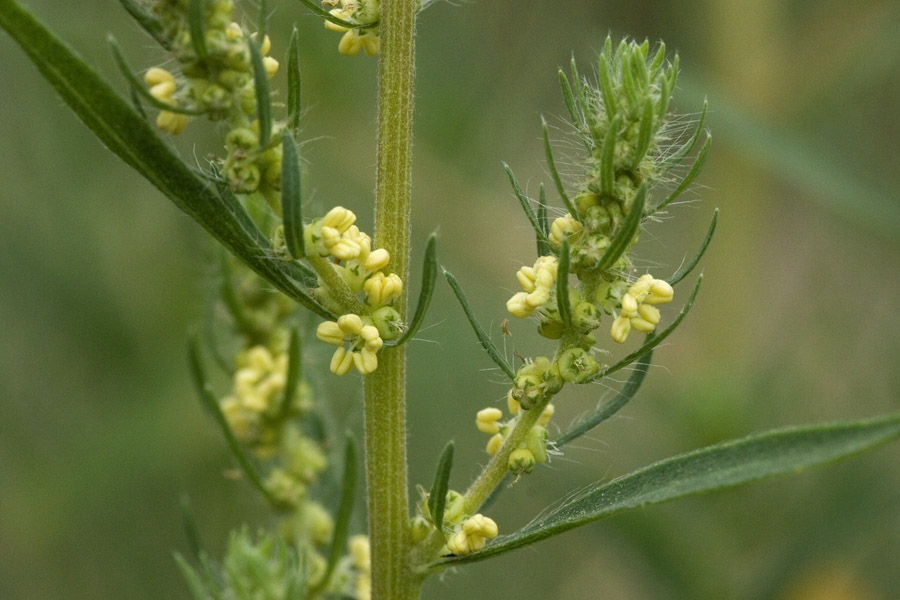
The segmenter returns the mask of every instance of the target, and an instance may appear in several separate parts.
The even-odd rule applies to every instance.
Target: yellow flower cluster
[[[531,430],[522,444],[511,453],[509,461],[509,469],[515,473],[531,472],[535,464],[547,461],[546,441],[548,436],[545,428],[555,411],[553,404],[547,404],[540,416],[538,422]],[[481,432],[492,436],[486,446],[486,452],[492,456],[497,453],[511,428],[511,422],[502,423],[503,411],[492,406],[479,411],[476,415],[476,426]],[[512,389],[507,396],[507,405],[510,414],[514,417],[520,413],[520,404],[512,395]]]
[[[355,584],[356,600],[371,600],[371,578],[370,573],[371,569],[370,546],[367,535],[356,535],[349,538],[348,543],[349,552],[352,564],[360,572]]]
[[[555,248],[559,248],[564,238],[577,236],[582,232],[583,228],[582,224],[575,219],[571,214],[567,213],[562,217],[555,219],[551,225],[548,239]]]
[[[624,343],[632,329],[642,333],[649,333],[654,331],[660,319],[660,311],[653,305],[664,304],[672,301],[674,294],[672,286],[663,280],[655,279],[649,274],[645,274],[629,287],[628,292],[623,295],[621,302],[621,312],[615,319],[611,328],[611,338],[618,343]]]
[[[558,259],[553,256],[540,256],[532,267],[522,267],[516,274],[517,280],[524,291],[516,293],[508,300],[506,305],[509,312],[516,317],[523,318],[531,315],[533,311],[545,304],[549,301],[555,285],[558,267]]]
[[[353,314],[347,314],[340,317],[336,321],[325,321],[317,327],[316,335],[320,340],[338,347],[333,354],[330,364],[330,372],[340,375],[347,374],[354,366],[363,376],[372,372],[378,367],[377,351],[382,348],[383,342],[378,330],[374,325],[364,323],[359,315]],[[349,346],[344,346],[345,341]]]
[[[380,38],[376,27],[362,30],[355,28],[351,28],[326,20],[325,29],[344,34],[339,42],[338,51],[345,56],[355,56],[362,48],[369,57],[378,52],[380,45]],[[379,19],[379,8],[377,0],[340,0],[340,7],[330,10],[330,14],[344,21],[363,24],[372,23]],[[325,2],[333,5],[337,2]]]
[[[236,438],[253,446],[257,455],[261,457],[268,457],[274,454],[277,449],[278,428],[267,426],[269,421],[280,410],[285,388],[288,354],[282,354],[275,356],[263,346],[254,346],[238,356],[239,367],[233,375],[233,393],[221,400],[220,407],[230,427]]]
[[[153,67],[146,72],[144,78],[145,83],[150,87],[150,94],[159,101],[175,106],[177,102],[173,97],[176,87],[174,76],[167,70],[157,67]],[[186,127],[188,120],[186,115],[164,110],[157,115],[156,125],[162,130],[174,135],[181,133]]]
[[[484,548],[487,539],[495,538],[499,532],[497,524],[491,519],[481,514],[476,514],[463,522],[460,530],[455,533],[447,543],[447,548],[453,555],[462,556],[475,552]]]

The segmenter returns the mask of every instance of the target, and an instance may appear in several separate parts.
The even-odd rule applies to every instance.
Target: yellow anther
[[[555,406],[551,403],[544,408],[538,421],[538,425],[542,427],[546,426],[549,421],[555,412]]]
[[[357,54],[362,47],[362,41],[354,30],[348,30],[343,36],[339,43],[338,49],[340,53],[346,56],[353,56]]]
[[[351,211],[340,206],[337,206],[330,210],[323,218],[322,222],[324,226],[331,227],[337,230],[341,234],[345,233],[353,224],[356,219],[355,214]]]
[[[498,536],[499,530],[495,522],[491,519],[480,514],[477,514],[463,522],[462,529],[455,533],[447,543],[447,547],[450,552],[456,555],[461,556],[480,550],[485,546],[486,539],[490,539]]]
[[[378,364],[378,360],[375,352],[363,347],[361,351],[352,353],[353,358],[353,362],[357,369],[361,374],[366,375],[377,369]]]
[[[372,56],[378,52],[380,47],[380,36],[373,33],[368,33],[361,36],[362,46],[367,56]]]
[[[660,322],[660,311],[654,306],[647,304],[645,299],[645,303],[641,304],[638,310],[638,312],[641,318],[655,326]]]
[[[343,375],[350,371],[354,364],[353,353],[348,351],[342,346],[336,349],[332,357],[330,364],[330,371],[337,375]]]
[[[345,333],[338,323],[333,321],[326,321],[321,323],[317,326],[316,335],[318,339],[327,343],[334,345],[340,345],[343,343]]]
[[[271,57],[265,56],[261,58],[264,70],[268,79],[273,78],[277,72],[279,68],[279,62],[275,59]],[[268,41],[268,36],[266,38]]]
[[[656,324],[647,321],[641,318],[631,318],[630,321],[631,328],[641,333],[649,333],[655,330]]]
[[[670,284],[663,280],[653,280],[650,287],[650,294],[646,297],[644,301],[649,304],[662,304],[671,302],[674,296],[674,290]]]
[[[512,387],[507,394],[507,407],[510,414],[514,416],[519,413],[520,407],[519,403],[512,395]]]
[[[515,294],[507,301],[506,306],[509,313],[518,318],[523,318],[532,314],[534,308],[527,304],[528,293],[524,292],[519,292]]]
[[[367,536],[363,535],[355,535],[349,538],[348,543],[349,553],[354,566],[358,569],[367,572],[370,570],[370,544]]]
[[[619,315],[613,322],[610,333],[611,336],[614,341],[621,344],[626,341],[631,329],[631,323],[629,318],[622,315]]]
[[[516,278],[523,290],[528,293],[533,292],[535,288],[535,272],[533,267],[522,267],[516,274]]]
[[[495,433],[489,440],[486,446],[486,452],[492,456],[496,454],[502,444],[504,437],[499,433]]]
[[[496,408],[490,407],[478,411],[476,418],[476,425],[479,430],[484,433],[493,435],[499,433],[499,419],[501,419],[503,415],[502,411]]]
[[[629,318],[637,315],[639,306],[637,301],[631,293],[627,293],[622,297],[621,306],[621,314]]]
[[[568,237],[577,235],[582,231],[583,227],[571,214],[567,213],[565,216],[555,219],[551,225],[550,232],[548,238],[551,244],[557,248],[561,246],[563,239]]]
[[[165,110],[159,113],[156,120],[156,124],[158,128],[171,134],[176,135],[182,132],[186,127],[188,120],[186,115],[173,113]]]
[[[401,294],[403,284],[399,276],[393,273],[386,275],[380,271],[375,273],[364,283],[363,288],[366,298],[366,304],[370,306],[381,306],[388,303]]]
[[[341,330],[347,334],[358,335],[362,332],[363,324],[359,315],[350,313],[339,317],[337,323]]]
[[[167,70],[157,67],[152,67],[144,74],[144,80],[147,85],[152,87],[165,82],[170,82],[174,83],[174,76]]]
[[[380,248],[382,249],[377,249],[368,254],[368,257],[364,259],[364,268],[370,272],[380,271],[386,267],[389,261],[389,254],[386,249]]]

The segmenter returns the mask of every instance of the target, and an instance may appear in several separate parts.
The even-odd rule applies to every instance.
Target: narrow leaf
[[[719,211],[720,209],[716,208],[704,239],[699,249],[692,259],[686,263],[675,273],[671,277],[667,279],[668,283],[673,286],[683,280],[696,266],[706,251],[709,244],[712,239],[716,229]]]
[[[195,600],[208,600],[210,596],[200,576],[197,572],[180,553],[174,552],[174,558],[179,569],[192,595]]]
[[[198,562],[203,552],[203,547],[195,519],[190,507],[190,502],[188,496],[183,494],[180,503],[182,518],[182,523],[189,548],[192,555]]]
[[[452,467],[454,450],[454,444],[451,440],[447,444],[441,454],[428,499],[428,507],[435,527],[439,530],[443,527],[443,518],[446,502],[446,498],[449,487],[449,478]]]
[[[285,419],[294,403],[299,392],[299,388],[302,378],[302,347],[298,327],[293,327],[290,333],[290,340],[288,352],[288,361],[284,393],[280,407],[279,412],[280,419]]]
[[[562,201],[571,215],[580,220],[580,216],[566,193],[560,176],[556,167],[549,138],[548,127],[542,115],[542,129],[545,153],[548,168],[554,181],[558,193]]]
[[[535,213],[528,198],[524,193],[515,176],[512,170],[507,163],[502,163],[507,174],[511,185],[518,200],[525,214],[533,228],[537,236],[546,239],[546,236],[542,230]]]
[[[537,221],[543,236],[536,236],[537,248],[537,256],[547,256],[553,253],[548,239],[549,229],[548,210],[546,200],[545,186],[541,183],[539,191],[539,197],[537,213]]]
[[[170,112],[189,115],[198,115],[205,114],[204,110],[180,107],[169,104],[158,99],[152,95],[147,87],[141,80],[136,77],[128,64],[120,47],[116,39],[109,33],[107,40],[113,55],[114,59],[122,74],[130,85],[132,90],[136,92],[148,102],[156,108]]]
[[[662,67],[665,56],[665,50],[666,48],[664,43],[660,42],[650,68],[650,81],[656,80],[656,79],[660,69]]]
[[[610,54],[605,50],[600,57],[598,65],[598,79],[604,108],[609,119],[611,120],[616,116],[617,112],[616,102],[609,71],[610,67]],[[607,37],[607,42],[611,39]]]
[[[299,34],[295,25],[292,32],[287,63],[288,92],[288,99],[287,103],[288,113],[288,125],[293,134],[298,136],[301,114],[301,74],[300,65]]]
[[[572,309],[569,297],[569,262],[570,262],[568,237],[562,239],[558,260],[556,288],[557,302],[557,306],[560,318],[567,328],[572,328]]]
[[[791,474],[810,468],[831,463],[872,450],[900,438],[900,413],[870,419],[778,429],[718,444],[666,459],[591,489],[514,534],[497,540],[485,549],[467,556],[448,559],[437,564],[444,565],[478,561],[531,544],[579,526],[599,520],[627,510],[700,494],[715,492],[776,476]]]
[[[270,94],[267,75],[263,63],[259,44],[262,40],[248,40],[248,46],[250,51],[253,68],[259,133],[259,147],[264,150],[269,146],[272,130],[272,120]]]
[[[313,300],[292,275],[299,271],[292,264],[273,260],[267,255],[267,249],[248,228],[248,224],[236,219],[233,206],[226,206],[215,190],[180,159],[141,116],[67,46],[57,38],[16,2],[4,0],[0,4],[0,24],[20,46],[61,97],[105,146],[159,189],[180,209],[197,221],[226,248],[285,294],[325,319],[333,319],[334,315]]]
[[[649,353],[670,335],[680,324],[686,316],[692,306],[698,292],[703,279],[702,273],[697,280],[691,294],[676,319],[664,330],[660,333],[648,335],[646,342],[639,348],[621,360],[610,367],[603,369],[593,376],[589,378],[586,382],[596,381],[613,373],[633,363]]]
[[[202,61],[206,59],[208,55],[205,36],[205,0],[188,0],[188,20],[191,42],[198,59]]]
[[[380,24],[380,20],[373,23],[363,24],[345,20],[333,15],[319,4],[313,0],[300,0],[307,8],[317,15],[332,23],[351,29],[367,29],[376,27]]]
[[[423,267],[421,288],[415,312],[406,330],[400,338],[395,341],[385,342],[385,346],[397,346],[401,345],[413,337],[423,322],[432,298],[437,275],[436,245],[437,235],[432,233],[427,242]]]
[[[635,148],[635,152],[631,167],[632,172],[637,169],[649,149],[652,138],[654,121],[654,108],[652,99],[648,97],[645,103],[643,112],[639,128],[638,142]]]
[[[646,185],[641,185],[636,194],[627,216],[622,222],[618,231],[611,241],[598,264],[598,270],[602,271],[611,268],[627,250],[630,246],[638,229],[643,214],[646,197]]]
[[[166,37],[164,27],[160,20],[143,4],[135,0],[119,0],[123,7],[141,27],[159,43],[164,49],[171,50],[171,41]]]
[[[708,109],[708,101],[704,99],[703,107],[694,132],[689,140],[671,154],[664,162],[668,170],[682,162],[686,156],[688,156],[695,146],[703,132]]]
[[[662,202],[653,209],[653,213],[663,209],[684,192],[693,182],[699,174],[707,159],[711,144],[711,135],[707,134],[706,140],[704,144],[701,148],[696,159],[689,172],[682,180],[675,190]]]
[[[582,119],[579,113],[568,77],[562,69],[558,69],[558,75],[559,83],[564,102],[571,122],[576,128],[580,129],[583,125]]]
[[[615,168],[615,143],[618,136],[618,130],[621,124],[621,119],[617,116],[610,121],[602,143],[600,162],[600,190],[603,195],[611,195],[615,184],[616,175]]]
[[[268,13],[267,0],[259,0],[259,11],[257,29],[257,39],[260,45],[264,43],[265,36],[267,35],[267,23]]]
[[[443,272],[448,282],[461,305],[479,341],[489,356],[511,380],[515,378],[515,373],[512,368],[506,361],[476,319],[458,281],[450,272],[444,269]]]
[[[302,259],[305,255],[305,248],[302,212],[302,193],[301,170],[297,147],[292,135],[288,132],[282,132],[282,151],[281,200],[285,242],[288,250],[295,259]]]
[[[192,376],[199,395],[204,404],[219,426],[234,457],[250,482],[272,505],[278,507],[279,503],[264,486],[260,477],[250,460],[244,453],[233,433],[218,403],[207,382],[199,353],[199,345],[197,339],[192,339],[189,348],[189,363]]]
[[[554,439],[554,446],[558,448],[583,435],[615,414],[631,400],[639,389],[648,371],[652,358],[652,350],[643,356],[637,364],[629,379],[613,398],[600,403],[594,412],[577,420]]]
[[[346,437],[344,467],[340,503],[336,514],[327,566],[324,574],[318,584],[309,591],[308,598],[316,597],[319,593],[327,588],[333,573],[343,555],[349,531],[349,526],[356,494],[356,481],[357,475],[356,444],[352,435],[348,433]]]

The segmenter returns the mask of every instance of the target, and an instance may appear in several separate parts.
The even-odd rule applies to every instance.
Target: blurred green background
[[[672,211],[677,217],[643,237],[640,258],[662,275],[675,269],[699,244],[714,206],[721,209],[720,229],[703,265],[707,278],[691,316],[659,352],[641,395],[617,418],[507,492],[490,514],[509,533],[574,489],[698,446],[776,426],[874,415],[900,409],[900,202],[900,5],[891,0],[636,2],[495,0],[434,5],[420,16],[414,178],[414,241],[419,251],[429,231],[440,231],[440,261],[459,277],[483,322],[497,332],[518,266],[533,260],[534,244],[499,163],[506,160],[533,196],[545,180],[539,116],[547,115],[562,151],[572,152],[555,74],[574,54],[587,74],[606,34],[662,40],[682,58],[676,109],[695,114],[707,94],[714,150],[689,203]],[[193,395],[184,358],[187,332],[201,323],[214,280],[206,234],[90,136],[5,35],[0,35],[0,573],[0,598],[188,598],[170,553],[186,549],[178,501],[187,494],[208,547],[220,556],[229,529],[244,523],[270,525],[248,485],[222,477],[231,464],[225,445]],[[620,516],[427,583],[426,598],[886,599],[900,597],[900,446],[827,469]],[[307,159],[317,207],[340,203],[357,211],[368,230],[374,171],[375,59],[339,57],[336,37],[294,1],[275,2],[271,26],[278,58],[296,21],[302,32]],[[505,392],[446,287],[440,286],[421,341],[411,344],[409,427],[411,481],[427,483],[449,430],[458,444],[452,486],[461,490],[482,464],[484,438],[472,425],[475,410],[500,402]],[[29,7],[123,90],[104,41],[107,31],[119,38],[135,65],[148,66],[165,60],[114,0],[29,0]],[[554,421],[563,425],[609,391],[600,385],[564,394]],[[216,149],[214,128],[194,123],[177,143],[188,162]],[[345,426],[360,429],[356,382],[348,378],[323,401],[341,408]],[[547,352],[525,323],[514,323],[512,341],[525,355]]]

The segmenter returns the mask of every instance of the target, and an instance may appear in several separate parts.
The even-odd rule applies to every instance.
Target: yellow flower
[[[612,324],[610,332],[612,339],[618,343],[624,343],[632,329],[642,333],[649,333],[654,331],[660,320],[660,312],[654,305],[671,302],[674,296],[674,291],[671,285],[663,280],[654,279],[651,275],[645,274],[629,287],[628,291],[622,297],[620,305],[621,311]]]
[[[347,314],[339,317],[337,321],[326,321],[319,324],[316,331],[316,335],[320,340],[338,347],[335,351],[330,362],[330,371],[338,375],[347,374],[354,366],[363,375],[373,372],[378,366],[377,352],[383,347],[383,341],[375,325],[365,324],[360,316],[355,314]],[[349,347],[344,346],[345,341]]]

